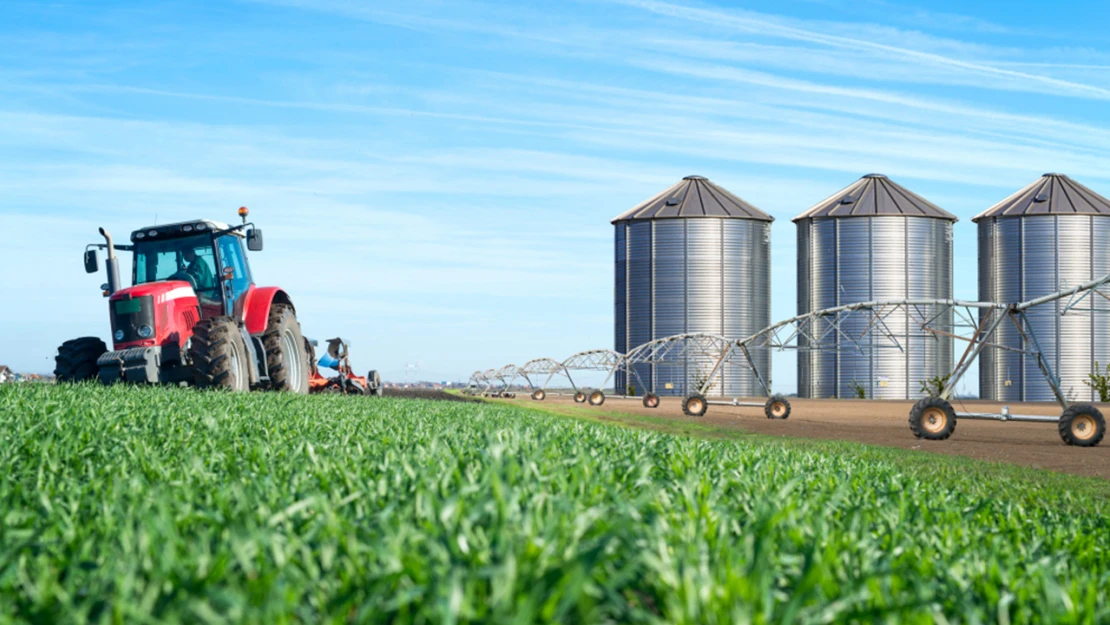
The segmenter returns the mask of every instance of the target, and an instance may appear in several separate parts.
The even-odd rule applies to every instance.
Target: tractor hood
[[[197,296],[190,284],[184,281],[174,280],[147,283],[123,289],[111,295],[109,302],[113,341],[116,351],[133,347],[168,346],[180,347],[183,338],[191,337],[191,329],[200,318]]]

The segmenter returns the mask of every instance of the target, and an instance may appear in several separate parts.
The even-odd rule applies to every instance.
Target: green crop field
[[[833,447],[750,438],[715,440],[604,425],[502,405],[261,394],[235,395],[170,389],[0,385],[0,623],[286,623],[641,622],[645,623],[1110,622],[1110,508],[1105,483],[940,458],[843,445]]]

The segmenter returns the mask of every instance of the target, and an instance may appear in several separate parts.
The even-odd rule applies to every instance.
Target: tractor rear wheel
[[[233,391],[248,391],[250,387],[249,351],[236,323],[229,317],[212,317],[198,322],[193,329],[193,335],[189,344],[189,354],[194,372],[194,383],[201,388],[218,388]]]
[[[99,337],[83,337],[64,342],[58,349],[56,357],[56,366],[54,374],[59,383],[68,383],[79,382],[94,379],[98,374],[97,359],[108,351],[106,345]]]
[[[791,412],[791,407],[789,401],[781,395],[772,395],[765,404],[765,414],[768,419],[787,419]]]
[[[683,412],[688,416],[700,417],[704,415],[708,408],[708,404],[706,398],[699,393],[694,393],[684,399],[682,404]]]
[[[273,303],[271,307],[266,331],[262,334],[262,339],[269,377],[269,390],[308,393],[308,378],[307,355],[304,348],[305,342],[293,308],[287,304]]]
[[[1104,437],[1106,429],[1105,419],[1101,413],[1095,406],[1088,404],[1075,404],[1066,409],[1059,419],[1058,430],[1063,441],[1069,445],[1091,447],[1098,445]]]
[[[956,414],[951,404],[947,401],[938,397],[927,397],[918,401],[911,410],[909,421],[910,428],[915,437],[930,440],[944,440],[950,437],[956,428]]]

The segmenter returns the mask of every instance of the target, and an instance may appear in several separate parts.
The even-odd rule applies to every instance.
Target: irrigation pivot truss
[[[483,374],[507,392],[516,375],[523,376],[533,390],[532,399],[545,399],[548,385],[557,374],[568,378],[576,400],[598,406],[605,402],[604,388],[620,371],[646,389],[637,369],[641,365],[678,365],[691,361],[710,363],[710,367],[696,375],[695,391],[683,399],[684,413],[701,417],[710,405],[762,406],[768,418],[788,418],[791,408],[788,399],[771,393],[770,371],[761,371],[752,355],[757,350],[849,351],[861,354],[878,350],[907,350],[906,341],[959,341],[966,344],[958,361],[935,394],[919,400],[910,413],[910,430],[919,438],[942,440],[953,434],[957,418],[1056,423],[1061,437],[1068,445],[1095,446],[1102,440],[1106,429],[1104,416],[1093,404],[1069,402],[1026,314],[1031,309],[1051,304],[1057,315],[1079,314],[1110,315],[1110,274],[1080,285],[1020,303],[979,302],[950,299],[893,299],[854,303],[815,311],[777,322],[753,335],[739,339],[704,333],[684,334],[660,338],[636,347],[626,355],[607,349],[581,351],[561,362],[548,358],[532,360],[522,368],[508,367]],[[956,412],[951,403],[954,390],[986,347],[1021,353],[1033,358],[1063,410],[1060,417],[1011,414],[1005,407],[1001,413]],[[766,402],[708,399],[716,375],[727,364],[750,371],[767,397]],[[600,388],[587,394],[576,386],[570,371],[604,371],[607,375]],[[1022,346],[1008,345],[997,340],[997,329],[1006,322],[1015,326]],[[659,398],[649,391],[642,398],[646,407],[658,407]],[[538,390],[529,376],[546,373],[548,377]]]

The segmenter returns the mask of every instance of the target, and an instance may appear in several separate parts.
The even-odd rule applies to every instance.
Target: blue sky
[[[20,370],[49,371],[56,344],[75,335],[108,334],[106,307],[97,289],[103,278],[84,275],[79,254],[101,224],[121,237],[137,226],[204,216],[233,220],[235,207],[247,204],[266,233],[267,250],[252,257],[256,280],[291,290],[307,335],[350,337],[357,368],[381,368],[388,379],[405,379],[407,363],[434,379],[466,379],[472,370],[612,345],[612,217],[689,174],[703,174],[778,218],[773,227],[773,319],[791,316],[795,307],[795,233],[790,218],[867,172],[881,172],[956,214],[956,297],[975,298],[976,241],[970,217],[1047,171],[1061,171],[1104,194],[1110,194],[1110,38],[1106,3],[822,1],[710,4],[640,0],[550,3],[315,0],[235,2],[8,2],[0,4],[0,242],[0,361]],[[788,392],[795,388],[794,359],[783,353],[774,357],[774,386]]]

